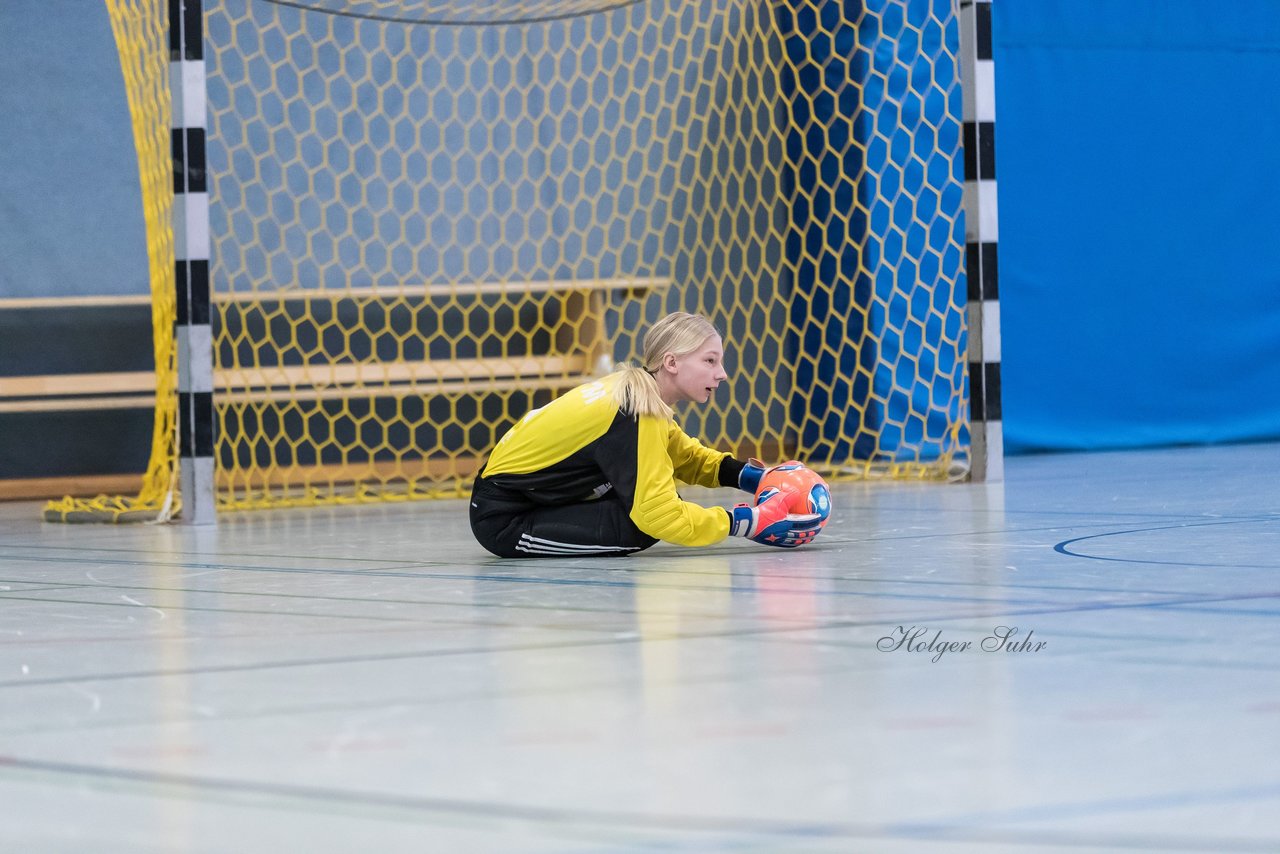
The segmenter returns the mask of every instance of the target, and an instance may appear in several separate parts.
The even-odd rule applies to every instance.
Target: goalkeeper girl
[[[499,442],[476,479],[470,503],[470,524],[479,544],[500,557],[624,556],[643,550],[660,540],[688,546],[710,546],[733,534],[774,546],[795,547],[816,537],[823,515],[792,513],[787,493],[768,493],[759,504],[709,508],[681,500],[676,490],[676,479],[706,487],[736,487],[754,494],[766,468],[758,460],[740,461],[725,453],[711,450],[685,434],[673,420],[673,406],[684,401],[706,404],[724,379],[722,338],[706,318],[681,312],[668,315],[646,331],[642,367],[625,367],[609,376],[580,385],[549,404],[527,414]]]

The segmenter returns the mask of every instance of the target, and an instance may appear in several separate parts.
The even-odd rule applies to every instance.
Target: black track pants
[[[476,481],[470,503],[470,522],[475,537],[487,550],[500,557],[551,557],[624,556],[651,547],[658,540],[640,531],[632,521],[624,504],[610,492],[600,499],[565,505],[538,505],[519,494],[498,488],[479,477]]]

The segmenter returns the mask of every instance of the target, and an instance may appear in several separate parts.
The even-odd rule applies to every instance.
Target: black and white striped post
[[[213,361],[209,267],[210,247],[205,141],[206,131],[206,84],[203,54],[203,0],[169,0],[170,86],[173,102],[172,152],[174,167],[174,242],[176,265],[177,316],[174,322],[178,355],[179,484],[182,506],[180,521],[190,524],[211,524],[215,522],[215,476],[214,453],[216,426],[213,404]]]
[[[966,242],[968,349],[970,396],[971,463],[970,478],[975,481],[998,481],[1003,479],[1003,445],[1001,395],[1001,345],[997,263],[998,221],[995,143],[995,99],[992,42],[992,0],[960,0],[960,60],[963,92],[964,204],[966,219]]]

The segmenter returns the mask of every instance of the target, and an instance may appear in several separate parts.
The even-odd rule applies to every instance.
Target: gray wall
[[[124,87],[105,3],[82,0],[0,0],[0,171],[0,298],[53,296],[144,294],[148,291],[146,246],[136,163]]]

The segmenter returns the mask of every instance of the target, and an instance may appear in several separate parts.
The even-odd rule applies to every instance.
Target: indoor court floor
[[[1012,457],[1002,485],[837,484],[833,521],[813,546],[787,553],[736,540],[698,551],[662,545],[633,558],[498,561],[471,541],[463,501],[224,514],[215,528],[43,524],[37,503],[0,504],[0,852],[837,852],[1280,851],[1280,445]],[[738,493],[688,490],[686,499],[731,505]]]

